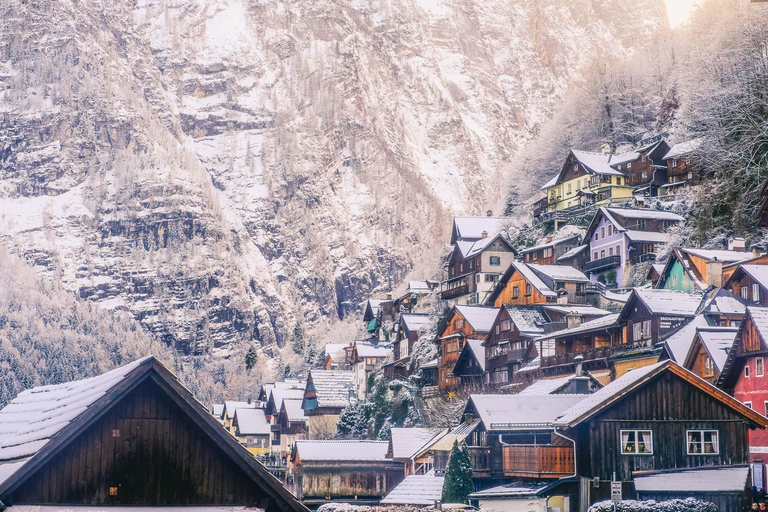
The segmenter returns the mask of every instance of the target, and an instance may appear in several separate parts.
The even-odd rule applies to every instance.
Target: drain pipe
[[[574,439],[567,437],[559,432],[555,426],[553,431],[555,435],[568,441],[573,444],[574,462],[574,473],[570,477],[578,477],[577,460],[577,456],[576,443]]]

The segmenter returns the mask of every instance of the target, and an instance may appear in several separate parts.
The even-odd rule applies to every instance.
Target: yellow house
[[[547,211],[561,210],[587,204],[604,205],[622,201],[631,198],[635,187],[628,184],[628,177],[624,172],[615,167],[624,162],[636,158],[636,153],[632,152],[621,154],[602,153],[572,150],[569,154],[564,165],[559,174],[542,187],[547,196]]]
[[[236,410],[233,422],[235,431],[234,435],[242,445],[246,447],[252,454],[257,455],[268,453],[270,449],[270,440],[271,426],[267,420],[263,409],[245,409],[241,408]]]

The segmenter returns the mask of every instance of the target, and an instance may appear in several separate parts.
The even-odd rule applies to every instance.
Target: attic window
[[[119,438],[120,436],[120,430],[118,429],[112,429],[112,437],[115,438]]]
[[[118,487],[109,487],[109,496],[117,496],[118,494]]]
[[[464,326],[464,320],[461,318],[454,320],[454,329],[462,329]]]

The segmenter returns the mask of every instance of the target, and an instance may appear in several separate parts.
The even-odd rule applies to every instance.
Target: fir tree
[[[306,343],[304,354],[304,359],[305,363],[311,367],[313,367],[316,365],[318,357],[317,348],[317,344],[314,337],[310,336]]]
[[[297,354],[303,354],[305,349],[305,338],[304,331],[300,324],[297,323],[293,330],[291,337],[291,344],[293,351]]]
[[[245,357],[245,363],[246,371],[250,372],[255,366],[257,362],[258,358],[258,353],[255,346],[251,346],[248,350]]]
[[[340,436],[344,438],[351,438],[362,439],[368,437],[368,425],[370,410],[369,404],[359,403],[352,403],[342,411],[337,424],[337,431]]]
[[[471,460],[468,451],[463,445],[461,448],[455,440],[451,451],[445,475],[442,493],[442,503],[467,503],[467,496],[474,491],[474,486],[472,480],[472,471]]]

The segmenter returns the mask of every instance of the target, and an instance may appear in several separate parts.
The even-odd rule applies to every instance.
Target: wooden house
[[[308,434],[308,419],[301,408],[302,403],[302,399],[283,399],[280,411],[272,428],[273,433],[272,442],[272,454],[277,453],[281,455],[289,452],[295,441],[301,439],[306,439]]]
[[[765,364],[768,359],[768,308],[754,306],[750,306],[736,336],[733,348],[729,353],[722,372],[716,382],[718,386],[728,391],[736,399],[763,415],[768,415],[768,377],[765,370]],[[754,465],[755,477],[755,485],[760,489],[766,489],[766,463],[768,463],[768,432],[761,430],[751,430],[749,434],[749,462]]]
[[[405,478],[411,475],[423,475],[431,471],[434,466],[434,458],[432,453],[426,449],[439,438],[447,433],[448,429],[415,427],[405,428],[392,427],[390,431],[390,439],[386,457],[403,465]]]
[[[509,383],[515,371],[538,355],[536,348],[532,341],[544,333],[545,325],[550,323],[550,319],[542,306],[525,306],[507,305],[500,308],[488,335],[482,344],[484,349],[483,356],[485,360],[486,383],[495,386],[502,386]]]
[[[661,273],[663,272],[665,265],[661,264],[654,263],[649,266],[648,271],[646,275],[646,282],[650,283],[652,288],[656,288],[659,281],[661,277]]]
[[[365,397],[367,393],[367,385],[369,377],[373,372],[379,370],[393,353],[393,348],[392,344],[377,341],[379,340],[366,341],[359,340],[354,342],[352,351],[353,369],[354,379],[357,391],[357,396],[361,397]]]
[[[485,350],[483,346],[483,341],[478,339],[468,339],[464,345],[460,353],[452,371],[454,376],[458,378],[463,387],[470,387],[476,389],[482,387],[486,380],[486,363]]]
[[[324,368],[327,370],[342,370],[350,368],[347,362],[347,348],[349,347],[349,343],[326,343],[324,350]]]
[[[488,297],[486,304],[498,307],[505,305],[533,305],[551,303],[559,303],[582,304],[586,303],[586,286],[589,280],[583,273],[572,267],[557,265],[543,265],[515,262],[510,265],[493,291]]]
[[[488,236],[494,236],[503,231],[506,224],[510,222],[511,218],[501,217],[494,217],[490,211],[487,216],[463,217],[455,217],[452,226],[450,245],[454,245],[460,241],[477,241]]]
[[[283,400],[288,399],[303,399],[306,382],[299,380],[288,379],[290,380],[275,382],[268,395],[265,407],[265,414],[268,421],[273,424],[280,410]]]
[[[626,175],[628,184],[635,187],[634,195],[657,196],[659,187],[667,183],[668,179],[666,163],[663,159],[669,151],[670,147],[663,138],[655,138],[631,151],[613,156],[610,165],[615,169],[622,172]]]
[[[454,442],[469,447],[469,454],[471,458],[474,478],[490,478],[489,448],[484,434],[474,434],[480,425],[480,421],[476,416],[464,415],[461,422],[442,435],[437,436],[434,440],[421,449],[418,454],[419,457],[426,456],[432,457],[434,470],[439,474],[446,470]]]
[[[341,411],[348,405],[356,401],[360,398],[357,393],[354,371],[322,370],[312,369],[308,374],[302,400],[302,408],[308,419],[308,439],[327,439],[336,435],[336,427]]]
[[[249,400],[248,402],[228,400],[224,402],[224,406],[221,415],[222,423],[226,429],[232,434],[235,435],[234,419],[237,409],[243,408],[244,409],[252,409],[256,408],[258,404]]]
[[[624,282],[624,270],[630,265],[655,260],[658,247],[668,242],[670,237],[665,231],[684,219],[680,216],[670,212],[646,209],[614,208],[601,207],[594,216],[586,232],[584,241],[589,243],[588,261],[585,265],[585,270],[593,283],[601,283],[611,287],[622,286]]]
[[[584,272],[587,259],[588,259],[588,252],[589,244],[584,244],[575,247],[557,258],[555,264],[560,265],[573,267],[581,272]]]
[[[719,379],[730,351],[734,343],[738,329],[734,327],[704,327],[698,329],[682,366],[707,382],[714,383]]]
[[[364,310],[363,320],[367,331],[370,335],[379,337],[382,339],[386,336],[381,327],[385,327],[395,320],[396,314],[393,305],[393,301],[392,294],[386,294],[386,298],[370,298],[366,303]]]
[[[419,281],[413,280],[408,282],[405,293],[401,296],[393,300],[392,304],[395,315],[399,315],[413,312],[418,305],[420,300],[424,297],[433,293],[433,290],[439,287],[440,283],[435,281]]]
[[[768,306],[768,265],[744,264],[740,264],[734,271],[724,286],[734,294],[749,302],[759,306]]]
[[[623,343],[632,346],[653,346],[664,337],[692,319],[699,313],[705,298],[704,294],[692,292],[678,292],[667,290],[647,289],[635,288],[632,292],[624,307],[619,315],[619,322],[623,327]]]
[[[402,313],[399,319],[399,328],[393,346],[394,356],[395,360],[399,360],[412,354],[414,343],[418,340],[421,333],[427,331],[434,323],[429,314],[407,313]]]
[[[768,419],[670,360],[632,371],[571,406],[553,422],[569,450],[575,450],[573,474],[590,482],[580,487],[579,503],[570,510],[586,511],[590,504],[610,498],[611,480],[622,481],[624,498],[667,500],[673,497],[706,495],[706,501],[712,501],[722,510],[742,510],[742,501],[748,489],[749,455],[747,448],[748,430],[768,427]],[[709,483],[739,467],[740,477],[727,488],[710,485],[708,489],[688,487],[691,482],[706,475],[692,472],[711,471]],[[571,462],[571,455],[563,455],[557,458],[539,458],[538,468],[545,470],[557,462]],[[669,478],[667,487],[659,487],[658,478]]]
[[[737,269],[742,265],[768,265],[768,254],[762,252],[762,248],[754,245],[751,250],[752,256],[750,259],[734,263],[726,264],[723,267],[723,282],[726,283]],[[739,244],[740,242],[734,238],[729,241],[729,246],[732,244]]]
[[[557,264],[557,259],[580,245],[581,239],[580,234],[576,234],[558,239],[553,239],[553,237],[547,237],[546,242],[520,251],[519,254],[524,263],[534,263],[542,265],[553,265]]]
[[[439,349],[438,366],[438,387],[440,391],[455,389],[460,383],[460,379],[454,375],[453,370],[457,360],[468,339],[483,340],[488,333],[498,312],[497,308],[477,306],[454,306],[447,318],[439,328],[436,341]]]
[[[667,166],[668,183],[662,186],[659,195],[674,195],[680,187],[697,185],[700,181],[700,170],[695,160],[695,154],[701,146],[702,139],[694,139],[673,145],[663,158]]]
[[[107,510],[111,507],[187,507],[216,506],[225,509],[259,508],[268,512],[309,511],[221,426],[158,360],[150,356],[96,377],[57,385],[45,386],[23,392],[0,411],[0,508],[29,505],[74,506],[89,506]]]
[[[702,291],[712,286],[720,288],[723,284],[723,266],[744,261],[752,258],[752,254],[742,251],[711,250],[675,247],[665,265],[654,288],[660,288],[679,291]]]
[[[241,444],[247,448],[249,452],[255,455],[262,455],[270,451],[270,444],[271,426],[265,416],[263,409],[241,409],[236,410],[234,421],[235,436]]]
[[[297,440],[293,445],[288,469],[293,493],[305,504],[316,505],[335,500],[352,500],[361,504],[376,504],[394,488],[404,478],[403,465],[386,457],[389,443],[385,441],[341,440]]]
[[[448,278],[441,283],[441,299],[450,301],[455,304],[479,304],[483,302],[501,276],[504,271],[514,260],[517,253],[501,233],[493,236],[487,235],[475,241],[457,240],[448,262]]]

